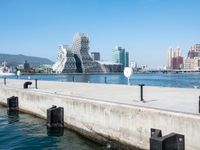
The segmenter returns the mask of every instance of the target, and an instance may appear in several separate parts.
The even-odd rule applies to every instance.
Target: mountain
[[[5,54],[1,54],[0,52],[0,63],[4,61],[6,61],[8,66],[14,66],[18,64],[23,64],[27,59],[28,63],[37,65],[38,64],[53,64],[53,61],[49,60],[50,59],[45,58],[30,56],[26,56],[21,54],[17,55]]]

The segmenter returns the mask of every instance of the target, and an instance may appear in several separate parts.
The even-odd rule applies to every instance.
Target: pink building
[[[178,57],[173,57],[172,60],[171,64],[173,65],[171,66],[173,70],[174,69],[179,69],[183,68],[183,62],[184,64],[183,59],[183,57],[181,56],[176,56]]]

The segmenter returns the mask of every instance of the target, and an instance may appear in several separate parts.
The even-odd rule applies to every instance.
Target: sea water
[[[107,148],[97,144],[90,141],[75,133],[70,130],[65,129],[60,131],[48,130],[46,126],[46,121],[37,117],[28,114],[16,112],[17,111],[8,111],[6,107],[2,107],[0,104],[0,150],[35,150],[39,149],[52,150],[58,149],[73,150],[103,150]]]
[[[139,73],[135,74],[131,77],[130,81],[132,85],[143,84],[150,86],[172,87],[189,88],[200,88],[200,73],[198,72],[196,73],[177,73],[179,74],[173,73],[164,73],[166,74],[160,73]],[[40,75],[21,75],[20,78],[23,79],[29,79],[48,80],[52,81],[69,82],[79,82],[100,83],[105,83],[105,79],[107,84],[127,84],[127,78],[122,74],[77,74],[73,75],[61,74],[48,74],[44,75],[38,74]],[[9,76],[11,77],[6,77],[9,78],[16,78],[16,76]],[[0,78],[4,78],[2,77],[0,77]]]

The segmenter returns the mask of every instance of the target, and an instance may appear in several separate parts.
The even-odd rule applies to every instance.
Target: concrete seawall
[[[149,145],[150,129],[153,128],[161,129],[164,135],[172,132],[176,132],[185,135],[185,144],[186,150],[200,150],[200,133],[200,116],[198,113],[198,94],[200,94],[200,90],[194,89],[157,88],[151,87],[146,87],[146,103],[139,102],[139,88],[134,86],[114,85],[102,85],[78,83],[67,83],[44,81],[39,81],[38,85],[40,89],[29,88],[31,89],[22,89],[24,81],[18,80],[9,80],[6,86],[1,86],[0,91],[0,102],[5,104],[8,97],[13,96],[18,96],[20,109],[31,113],[46,119],[46,110],[53,105],[64,107],[64,119],[67,127],[69,127],[86,136],[94,140],[98,140],[104,143],[112,144],[120,149],[138,147],[142,149],[149,149]],[[154,95],[156,90],[157,95]]]

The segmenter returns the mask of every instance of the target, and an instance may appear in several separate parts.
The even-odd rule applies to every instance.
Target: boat
[[[12,76],[16,74],[14,73],[12,73],[10,69],[6,66],[6,62],[4,61],[2,64],[2,66],[0,66],[0,76]]]

